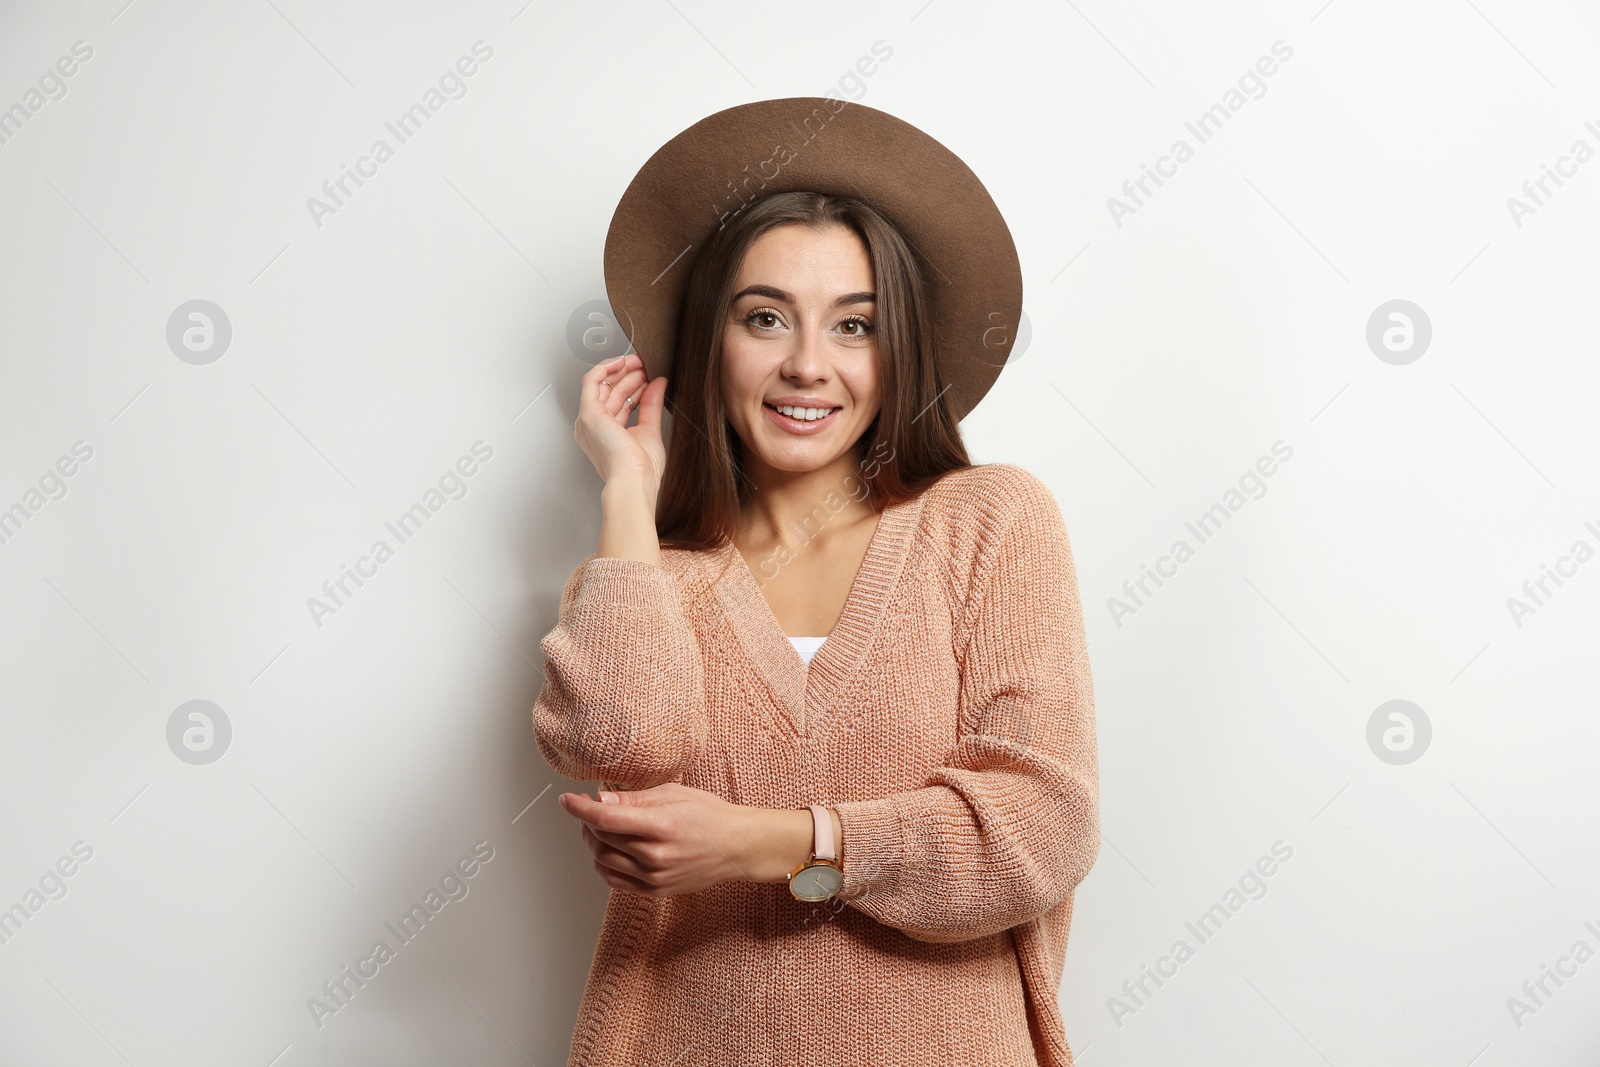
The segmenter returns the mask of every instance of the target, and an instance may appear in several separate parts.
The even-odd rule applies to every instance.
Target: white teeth
[[[774,405],[775,409],[784,414],[803,421],[814,421],[830,414],[836,408],[804,408],[785,405]]]

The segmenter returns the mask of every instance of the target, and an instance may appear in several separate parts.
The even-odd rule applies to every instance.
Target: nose
[[[803,321],[795,332],[781,370],[785,377],[796,381],[813,382],[819,380],[827,369],[822,332],[813,321]]]

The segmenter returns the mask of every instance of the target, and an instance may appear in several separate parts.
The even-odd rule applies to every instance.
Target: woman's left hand
[[[564,810],[581,821],[584,840],[594,854],[595,868],[610,886],[651,896],[672,896],[695,892],[729,880],[761,880],[750,847],[764,838],[759,818],[760,809],[732,804],[709,792],[676,783],[666,783],[649,789],[601,793],[603,797],[617,797],[616,802],[592,799],[585,793],[563,793],[559,798]]]

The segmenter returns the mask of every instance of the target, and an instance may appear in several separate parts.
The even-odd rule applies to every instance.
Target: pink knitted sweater
[[[1067,1067],[1073,1062],[1057,1003],[1075,891],[1098,855],[1098,781],[1092,686],[1075,572],[1062,515],[1047,485],[1021,467],[991,463],[952,471],[915,498],[883,511],[839,620],[808,669],[785,636],[744,559],[730,541],[709,552],[663,549],[661,566],[591,554],[564,585],[557,626],[540,642],[548,661],[532,722],[542,755],[564,776],[636,790],[676,780],[742,805],[795,809],[817,802],[837,809],[843,827],[844,890],[831,903],[802,904],[780,883],[725,882],[698,893],[659,898],[612,890],[571,1042],[569,1067],[730,1067],[744,1065]]]

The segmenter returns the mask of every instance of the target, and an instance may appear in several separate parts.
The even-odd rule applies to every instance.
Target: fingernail
[[[606,803],[620,803],[620,799],[616,793],[607,791],[601,791],[600,796],[601,802]]]
[[[567,794],[563,793],[563,794],[558,795],[558,801],[564,810],[568,808]]]

